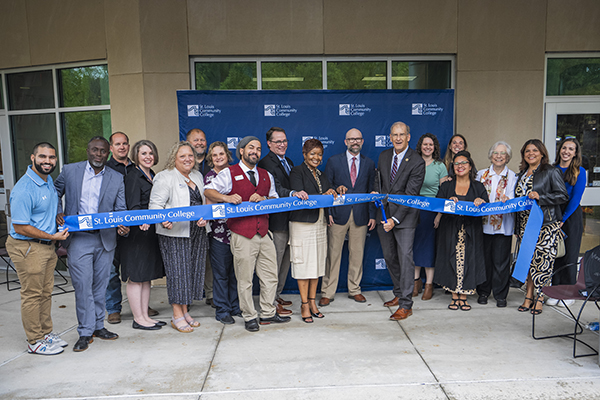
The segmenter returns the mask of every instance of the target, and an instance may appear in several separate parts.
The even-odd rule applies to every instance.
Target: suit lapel
[[[76,214],[79,214],[79,207],[82,196],[82,188],[85,171],[86,165],[87,167],[87,162],[82,162],[81,167],[76,170],[76,174],[75,181],[77,186],[76,187]]]
[[[408,163],[412,157],[413,155],[410,148],[408,148],[402,160],[398,160],[400,163],[394,181],[392,182],[392,186],[394,186],[403,172],[405,170]]]
[[[110,177],[110,173],[109,175],[105,169],[104,174],[102,178],[102,182],[100,190],[98,207],[99,213],[100,211],[100,204],[102,204],[104,193],[105,195],[106,189],[110,183],[111,178]],[[105,166],[105,168],[109,168],[107,167]]]
[[[344,176],[342,180],[342,182],[349,182],[351,188],[351,179],[348,161],[346,153],[343,153],[341,159],[341,163]],[[358,180],[358,175],[357,178]]]

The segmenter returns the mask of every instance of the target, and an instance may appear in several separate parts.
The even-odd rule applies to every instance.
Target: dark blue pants
[[[210,254],[213,273],[213,302],[216,308],[216,319],[219,320],[228,315],[237,314],[241,312],[240,310],[237,289],[237,281],[235,275],[233,264],[233,256],[231,252],[229,244],[225,244],[211,237],[210,240]]]

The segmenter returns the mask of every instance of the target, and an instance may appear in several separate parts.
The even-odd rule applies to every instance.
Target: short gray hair
[[[406,123],[400,121],[394,122],[390,128],[390,135],[391,133],[395,127],[404,127],[407,134],[410,134],[410,128]]]
[[[507,151],[507,159],[506,163],[507,165],[510,161],[512,157],[512,149],[510,145],[506,142],[501,140],[502,141],[498,141],[491,146],[488,153],[488,159],[492,160],[493,153],[499,145],[503,145],[506,147]]]

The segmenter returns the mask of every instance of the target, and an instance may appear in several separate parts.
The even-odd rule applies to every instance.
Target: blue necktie
[[[286,159],[284,157],[282,160],[281,158],[281,163],[282,163],[287,174],[288,175],[290,174],[291,170],[288,164]]]

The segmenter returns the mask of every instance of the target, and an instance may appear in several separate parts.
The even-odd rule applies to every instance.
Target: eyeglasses
[[[272,141],[269,142],[276,145],[278,145],[287,144],[288,142],[287,138],[286,140]]]
[[[363,141],[363,138],[346,138],[345,140],[351,143],[359,143]]]
[[[506,156],[507,154],[508,153],[503,151],[501,152],[494,151],[493,150],[492,155],[496,156],[500,155],[502,156]]]
[[[456,166],[463,166],[471,163],[468,162],[470,161],[464,161],[460,162],[454,162],[453,164]]]

